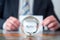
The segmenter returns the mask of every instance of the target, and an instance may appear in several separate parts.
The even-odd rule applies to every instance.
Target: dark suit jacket
[[[12,16],[18,18],[18,12],[19,0],[0,0],[0,29],[2,29],[3,24],[6,20],[8,17]],[[50,15],[53,15],[57,18],[55,15],[54,13],[53,6],[51,0],[34,0],[33,11],[33,15],[43,15],[44,17],[45,18]],[[59,19],[57,19],[57,20],[58,20]]]

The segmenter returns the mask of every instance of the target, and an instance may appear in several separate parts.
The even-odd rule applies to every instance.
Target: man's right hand
[[[18,21],[19,20],[14,17],[9,17],[5,22],[3,26],[3,29],[8,30],[18,30],[19,26],[20,26],[20,22]]]

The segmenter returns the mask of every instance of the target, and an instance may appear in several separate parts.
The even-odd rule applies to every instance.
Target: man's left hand
[[[44,25],[42,26],[47,26],[50,30],[54,31],[58,29],[59,27],[59,23],[53,15],[49,16],[48,17],[44,19],[42,24]]]

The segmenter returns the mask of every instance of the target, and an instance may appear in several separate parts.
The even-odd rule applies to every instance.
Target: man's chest
[[[19,0],[6,0],[4,4],[5,4],[4,7],[4,18],[6,13],[8,16],[5,17],[8,18],[10,16],[18,17],[17,14],[18,16],[19,4]],[[46,3],[40,4],[44,1],[40,0],[34,0],[33,5],[33,14],[36,15],[44,15],[45,14],[46,6],[47,6]],[[42,6],[46,5],[45,6],[45,7]],[[31,1],[30,3],[32,4]]]

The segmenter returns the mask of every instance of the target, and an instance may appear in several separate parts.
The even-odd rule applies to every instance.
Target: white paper
[[[43,22],[43,16],[38,15],[40,16],[38,16],[32,15],[34,17],[39,21],[39,25],[38,30],[35,34],[42,33],[43,31],[42,20]],[[26,24],[27,25],[31,26],[29,25],[36,26],[37,26],[36,23],[32,22],[29,22],[32,24],[30,24],[26,22],[23,23],[25,27],[24,26],[24,31],[32,32],[36,30],[36,28],[34,27],[30,29],[31,28],[26,28]],[[20,25],[19,32],[22,33],[23,33],[21,29],[22,26],[21,26],[23,19],[30,16],[31,15],[25,15],[27,16],[21,16],[20,15],[19,20],[21,24]],[[28,33],[25,32],[25,34],[29,35],[28,34]]]

